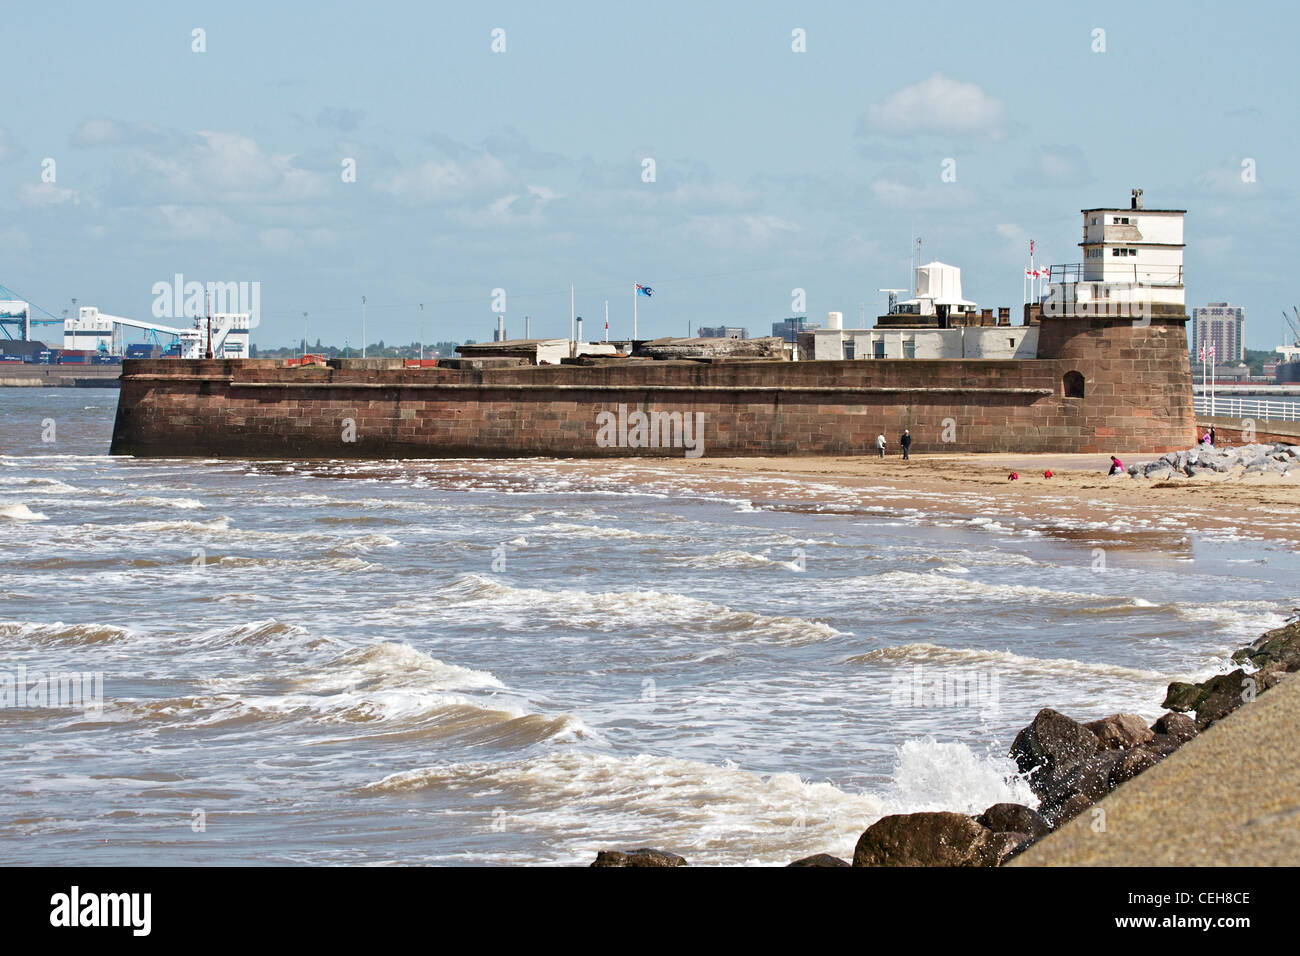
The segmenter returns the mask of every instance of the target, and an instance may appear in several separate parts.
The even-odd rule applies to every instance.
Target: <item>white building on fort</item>
[[[1149,314],[1149,306],[1185,307],[1183,263],[1185,209],[1145,209],[1141,189],[1133,189],[1130,208],[1108,207],[1081,210],[1083,217],[1082,263],[1051,266],[1043,304],[1044,312],[1111,314]]]

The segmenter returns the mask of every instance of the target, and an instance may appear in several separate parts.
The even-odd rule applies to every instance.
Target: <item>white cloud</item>
[[[938,181],[922,187],[914,187],[889,179],[881,178],[872,182],[870,187],[872,195],[878,203],[886,207],[920,209],[940,209],[971,205],[972,198],[969,192],[957,183],[943,183]]]
[[[318,198],[325,194],[329,181],[328,174],[299,168],[290,154],[268,154],[252,138],[236,133],[201,131],[187,146],[171,152],[143,149],[132,152],[127,170],[140,185],[138,191],[146,196],[150,191],[161,201],[184,199],[207,202],[254,203],[279,203]]]
[[[1244,157],[1233,156],[1225,159],[1223,163],[1203,172],[1195,181],[1195,187],[1203,192],[1220,197],[1236,199],[1258,198],[1260,194],[1260,186],[1258,182],[1244,182],[1242,178]]]
[[[88,148],[124,146],[144,146],[157,147],[169,144],[179,146],[188,141],[189,136],[148,123],[123,121],[100,117],[84,120],[69,137],[69,144],[74,147]]]
[[[667,200],[677,206],[696,208],[732,208],[736,209],[753,206],[760,200],[760,194],[757,189],[722,180],[702,179],[680,183],[669,190],[666,195]]]
[[[1002,103],[987,94],[976,84],[955,80],[937,72],[929,78],[896,91],[879,103],[869,106],[868,117],[872,126],[885,132],[896,133],[979,134],[998,136],[1002,134],[1005,117]]]
[[[269,252],[278,253],[289,253],[302,251],[308,248],[332,244],[338,239],[337,234],[327,229],[292,229],[281,227],[273,227],[259,232],[258,239],[263,248]]]
[[[236,224],[226,215],[218,210],[200,206],[189,206],[172,204],[158,206],[157,211],[163,222],[163,232],[169,238],[185,240],[220,240],[233,238],[239,232]]]
[[[92,200],[83,200],[81,193],[77,190],[59,187],[54,184],[42,182],[38,184],[32,183],[24,184],[20,189],[19,194],[20,200],[24,205],[36,207],[43,207],[67,205],[79,205],[84,201],[91,205],[96,205]]]
[[[376,189],[404,200],[429,203],[452,202],[469,199],[482,193],[510,187],[511,179],[509,172],[501,161],[487,154],[480,154],[464,160],[428,161],[416,166],[397,170],[388,174],[377,183]]]

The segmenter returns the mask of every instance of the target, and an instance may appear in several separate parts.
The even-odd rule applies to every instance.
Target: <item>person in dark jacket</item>
[[[905,429],[900,439],[900,443],[902,450],[904,460],[908,460],[911,441],[910,432]]]

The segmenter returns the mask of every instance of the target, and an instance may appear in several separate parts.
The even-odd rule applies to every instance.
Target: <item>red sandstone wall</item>
[[[1072,319],[1044,321],[1042,333],[1053,358],[1032,361],[875,360],[840,362],[666,362],[489,370],[281,368],[269,360],[126,361],[112,452],[141,455],[214,455],[280,457],[423,457],[684,455],[684,448],[599,447],[598,413],[619,408],[704,414],[703,453],[708,456],[874,453],[874,438],[882,429],[894,450],[903,427],[912,430],[915,452],[1156,452],[1190,445],[1196,428],[1182,325],[1121,328]],[[1061,379],[1074,369],[1086,376],[1085,398],[1064,398]],[[345,418],[355,422],[355,441],[345,441]]]

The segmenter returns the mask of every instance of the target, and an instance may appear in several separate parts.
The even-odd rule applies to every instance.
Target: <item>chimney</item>
[[[580,343],[583,341],[582,332],[582,316],[576,316],[576,341]]]
[[[1006,326],[1010,325],[1010,307],[998,307],[998,326]]]

